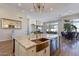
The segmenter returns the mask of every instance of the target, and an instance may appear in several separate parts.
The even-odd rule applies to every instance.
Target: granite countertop
[[[16,42],[18,43],[26,49],[28,49],[34,46],[36,46],[36,43],[32,42],[33,41],[26,39],[28,38],[24,39],[26,38],[15,38]]]

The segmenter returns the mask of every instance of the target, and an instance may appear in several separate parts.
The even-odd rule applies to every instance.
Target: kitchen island
[[[45,35],[39,36],[37,37],[37,36],[35,36],[35,35],[33,36],[33,35],[31,36],[30,34],[29,38],[27,36],[22,36],[21,37],[20,36],[15,38],[15,56],[50,56],[50,40],[48,38],[47,39]],[[34,36],[35,36],[35,37]],[[34,38],[33,37],[34,37]]]

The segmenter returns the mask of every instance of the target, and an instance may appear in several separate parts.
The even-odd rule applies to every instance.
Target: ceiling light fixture
[[[33,3],[34,10],[40,12],[42,12],[44,9],[44,3]]]

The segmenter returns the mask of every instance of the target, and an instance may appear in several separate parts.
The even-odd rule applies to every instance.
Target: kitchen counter
[[[27,39],[23,38],[15,38],[16,43],[17,42],[22,46],[27,49],[32,47],[36,45],[37,44],[31,41],[26,38]]]
[[[37,37],[36,35],[31,35],[27,37],[27,36],[20,36],[15,38],[15,55],[30,55],[31,56],[31,55],[50,55],[50,40],[45,40],[45,38],[47,38],[46,35],[38,35]],[[40,39],[41,38],[42,39],[43,38],[45,41],[42,40],[41,43],[39,43],[39,46],[38,43],[32,41],[35,40],[37,41],[37,40],[39,41],[38,39]],[[39,50],[39,52],[36,51],[39,49],[37,47],[41,47],[41,50]],[[48,42],[48,45],[43,43],[45,43]],[[43,44],[44,44],[44,45]],[[45,47],[45,48],[44,48]]]
[[[20,36],[15,38],[15,39],[18,43],[26,48],[26,49],[32,47],[36,45],[37,44],[31,41],[31,40],[42,38],[48,38],[49,39],[55,36],[56,38],[57,36],[57,35],[45,34],[41,34],[43,35],[38,35],[38,37],[36,39],[36,36],[34,35],[30,35],[29,38],[26,36]]]

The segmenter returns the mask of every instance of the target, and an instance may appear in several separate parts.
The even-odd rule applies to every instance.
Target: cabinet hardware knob
[[[34,51],[33,49],[32,52]]]

